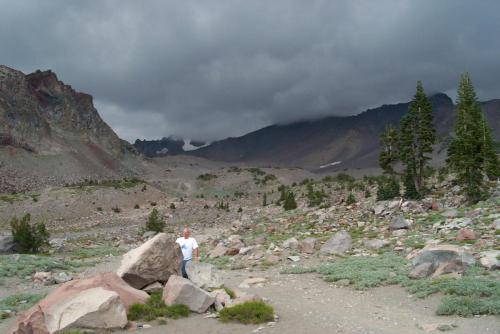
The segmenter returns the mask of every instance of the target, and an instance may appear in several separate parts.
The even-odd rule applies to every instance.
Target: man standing
[[[183,256],[182,266],[181,267],[182,277],[188,278],[186,271],[186,266],[187,262],[192,260],[193,250],[195,254],[195,261],[199,261],[199,250],[198,245],[195,239],[190,236],[190,232],[188,228],[183,229],[183,237],[179,237],[176,241],[181,248]]]

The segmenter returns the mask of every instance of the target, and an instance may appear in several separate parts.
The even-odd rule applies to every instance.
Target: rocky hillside
[[[285,125],[273,125],[237,138],[230,138],[218,141],[208,146],[188,153],[198,156],[220,161],[305,167],[309,169],[330,171],[335,170],[376,167],[378,165],[379,135],[388,124],[397,124],[403,115],[408,111],[409,102],[390,105],[384,105],[374,109],[370,109],[358,115],[347,117],[331,117],[310,121],[306,121]],[[434,109],[435,124],[439,134],[441,142],[437,150],[437,158],[445,152],[444,146],[452,131],[455,114],[452,100],[446,94],[436,94],[430,98]],[[482,102],[482,106],[497,141],[500,141],[500,99]]]
[[[140,162],[134,147],[120,139],[108,125],[102,120],[94,106],[92,96],[87,94],[75,91],[72,87],[61,82],[52,71],[39,71],[26,75],[19,71],[0,65],[0,167],[2,171],[0,181],[0,191],[24,190],[38,187],[44,184],[78,181],[83,178],[115,178],[134,174],[132,170]]]

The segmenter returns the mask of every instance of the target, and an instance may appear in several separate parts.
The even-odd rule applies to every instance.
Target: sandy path
[[[238,334],[258,332],[263,333],[279,333],[296,334],[309,333],[392,334],[426,333],[416,325],[443,324],[455,323],[459,327],[450,332],[455,334],[490,333],[500,333],[500,318],[489,316],[475,318],[441,317],[435,316],[434,312],[439,302],[438,296],[422,300],[410,298],[402,287],[384,287],[362,292],[343,287],[337,287],[323,281],[314,274],[300,275],[281,275],[274,271],[256,274],[237,271],[225,272],[228,286],[237,287],[240,282],[249,275],[269,277],[270,281],[262,287],[249,290],[269,299],[280,318],[275,324],[256,326],[252,325],[224,324],[215,319],[207,319],[202,315],[193,315],[188,318],[169,321],[166,325],[140,330],[146,334],[174,333],[179,334],[218,334],[231,333]]]

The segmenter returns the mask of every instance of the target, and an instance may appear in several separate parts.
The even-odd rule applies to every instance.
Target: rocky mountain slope
[[[388,124],[397,124],[403,115],[408,111],[409,102],[390,105],[384,105],[374,109],[370,109],[358,115],[346,117],[330,117],[316,120],[299,122],[286,125],[273,125],[236,138],[230,138],[215,142],[208,146],[188,153],[209,159],[230,162],[242,162],[258,164],[266,164],[303,167],[314,170],[341,170],[347,168],[366,168],[378,166],[379,135]],[[437,158],[445,153],[444,146],[452,131],[455,114],[452,100],[446,94],[436,94],[430,98],[434,109],[435,122],[441,143],[437,149]],[[497,99],[481,103],[496,140],[500,141],[500,100]]]
[[[72,87],[61,82],[52,71],[39,71],[26,75],[21,72],[5,66],[0,66],[0,168],[2,172],[0,179],[0,192],[7,191],[32,189],[47,184],[78,181],[84,178],[115,178],[133,175],[133,170],[140,165],[140,158],[132,145],[120,139],[108,125],[102,120],[94,106],[92,96],[87,94],[75,91]]]

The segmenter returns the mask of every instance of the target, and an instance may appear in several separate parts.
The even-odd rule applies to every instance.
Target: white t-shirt
[[[191,260],[192,258],[192,254],[194,249],[198,248],[198,245],[195,239],[191,237],[187,239],[183,237],[179,237],[176,241],[180,246],[182,251],[184,260]]]

